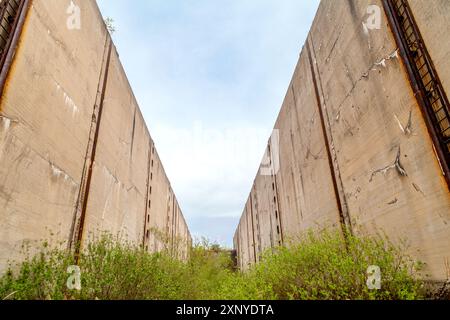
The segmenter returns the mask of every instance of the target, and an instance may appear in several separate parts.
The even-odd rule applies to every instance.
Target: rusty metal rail
[[[450,108],[449,102],[438,75],[407,0],[384,0],[383,4],[393,32],[405,63],[413,90],[424,115],[442,170],[448,185],[450,186]]]
[[[18,39],[25,19],[26,11],[29,5],[29,0],[0,0],[0,68],[1,72],[0,77],[0,94],[3,90],[4,84],[11,65]]]
[[[15,23],[17,21],[19,14],[20,0],[2,0],[0,3],[0,54],[3,62],[5,54],[8,48]]]

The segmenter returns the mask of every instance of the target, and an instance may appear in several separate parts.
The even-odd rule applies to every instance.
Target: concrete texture
[[[79,1],[82,19],[81,30],[69,30],[66,26],[68,2],[57,0],[35,0],[30,7],[0,102],[0,223],[0,270],[4,270],[8,260],[21,259],[20,247],[24,240],[34,241],[48,238],[70,244],[79,232],[83,196],[88,196],[82,233],[83,242],[101,230],[122,235],[135,243],[145,245],[151,252],[170,246],[179,257],[186,257],[191,240],[189,231],[161,163],[114,46],[108,64],[105,58],[109,47],[109,36],[95,1]],[[92,165],[89,194],[85,195],[88,168]],[[99,103],[103,104],[101,123],[98,119]],[[98,126],[98,137],[94,147],[93,134]],[[94,162],[90,158],[95,148]],[[105,91],[102,85],[106,76]]]
[[[427,264],[426,268],[431,280],[446,280],[445,260],[450,258],[450,195],[420,109],[413,93],[401,58],[380,1],[342,1],[322,0],[307,40],[303,49],[274,128],[279,130],[279,154],[280,168],[272,177],[258,174],[249,199],[258,198],[258,205],[256,211],[260,224],[255,230],[265,245],[257,246],[257,256],[266,249],[277,245],[276,209],[281,218],[282,240],[285,245],[309,229],[351,227],[355,233],[368,234],[384,231],[394,242],[406,238],[410,244],[409,253]],[[445,89],[449,93],[448,42],[450,8],[447,1],[410,1],[415,16]],[[244,216],[249,214],[246,206],[234,238],[235,247],[241,268],[245,269],[255,261],[245,248],[252,245]],[[382,28],[369,30],[362,25],[368,17],[367,6],[376,4],[381,8]],[[405,133],[400,129],[407,126],[410,117],[412,133]],[[271,180],[275,181],[276,194],[271,186]]]

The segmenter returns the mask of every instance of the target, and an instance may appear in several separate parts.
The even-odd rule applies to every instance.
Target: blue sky
[[[205,0],[97,0],[104,17],[111,17],[117,30],[113,36],[121,60],[179,202],[194,237],[205,236],[224,245],[231,246],[234,233],[264,152],[265,145],[270,135],[300,53],[318,6],[319,0],[225,0],[221,1]]]

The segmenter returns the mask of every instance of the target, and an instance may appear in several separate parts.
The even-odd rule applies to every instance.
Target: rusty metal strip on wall
[[[324,139],[327,152],[327,156],[330,168],[336,200],[339,212],[341,225],[345,236],[346,232],[352,232],[352,228],[349,214],[342,182],[336,162],[337,160],[335,154],[332,153],[332,149],[335,152],[330,138],[331,134],[327,130],[327,125],[331,131],[330,125],[325,123],[325,117],[320,95],[318,82],[320,82],[319,76],[319,72],[317,69],[317,76],[314,66],[315,56],[312,52],[311,47],[315,50],[313,45],[307,41],[306,45],[313,82],[314,91],[317,102]]]
[[[93,167],[95,162],[96,152],[99,134],[108,76],[113,44],[109,35],[106,36],[105,47],[106,59],[103,61],[96,101],[94,107],[88,144],[80,189],[74,216],[74,220],[72,228],[72,233],[70,239],[70,247],[75,250],[75,257],[77,262],[78,262],[83,234],[90,189],[92,179]]]
[[[142,244],[144,249],[148,250],[148,244],[150,240],[150,230],[148,230],[148,226],[150,225],[150,218],[151,202],[150,198],[151,198],[150,190],[152,182],[152,172],[151,161],[153,160],[153,156],[152,151],[154,147],[152,142],[150,142],[149,146],[148,157],[147,172],[146,189],[145,206],[144,229],[143,238],[143,242]]]
[[[256,264],[257,260],[257,253],[255,237],[255,228],[254,219],[252,198],[250,194],[249,200],[250,210],[250,212],[252,228],[253,249],[254,255],[254,261]]]
[[[11,67],[25,20],[30,4],[31,0],[0,0],[0,69],[1,67],[0,76],[0,100],[3,92],[7,77]]]
[[[276,211],[275,217],[277,222],[277,226],[279,230],[277,228],[277,233],[279,236],[279,245],[283,245],[284,243],[284,235],[282,222],[281,215],[281,210],[279,192],[278,184],[277,179],[277,175],[275,172],[272,176],[273,189],[276,201],[275,203]],[[272,158],[273,160],[273,156],[272,154]]]
[[[176,251],[177,241],[177,237],[178,227],[177,229],[178,223],[178,203],[176,202],[175,195],[173,195],[173,222],[172,241],[172,246],[173,254],[178,254]]]
[[[398,46],[409,77],[410,83],[425,120],[430,135],[433,142],[435,151],[444,176],[448,186],[450,189],[450,104],[447,96],[443,88],[439,77],[416,22],[410,7],[406,0],[383,0],[383,5],[393,34]]]

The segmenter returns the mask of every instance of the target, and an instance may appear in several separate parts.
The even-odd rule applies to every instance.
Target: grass
[[[81,290],[69,290],[66,285],[68,277],[67,267],[74,264],[72,252],[59,248],[51,248],[44,242],[39,253],[29,256],[19,264],[12,264],[10,269],[0,280],[0,299],[88,299],[112,300],[121,299],[129,300],[160,299],[178,300],[217,299],[378,299],[419,299],[424,297],[423,284],[419,279],[420,264],[405,254],[403,246],[397,246],[380,237],[362,237],[348,236],[345,242],[339,233],[323,233],[317,236],[310,233],[298,240],[295,244],[266,252],[259,263],[245,272],[235,271],[229,252],[204,240],[194,245],[190,252],[188,261],[183,262],[172,258],[168,252],[150,254],[138,247],[108,235],[103,235],[83,249],[79,265],[81,272]],[[381,271],[381,290],[371,290],[366,286],[368,265],[378,265]]]

